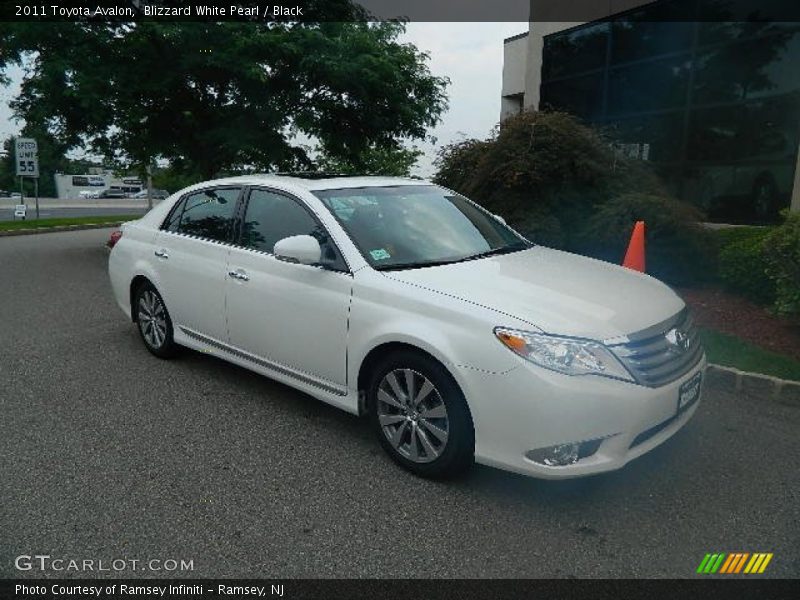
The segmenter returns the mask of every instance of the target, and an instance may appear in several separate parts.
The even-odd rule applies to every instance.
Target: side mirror
[[[495,214],[493,214],[494,218],[504,225],[508,225],[507,224],[505,220],[502,216]]]
[[[277,259],[285,261],[308,265],[313,265],[319,263],[321,258],[321,248],[317,239],[309,235],[298,235],[285,238],[280,240],[275,244],[273,252]]]

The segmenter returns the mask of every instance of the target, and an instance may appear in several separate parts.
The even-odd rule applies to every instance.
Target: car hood
[[[441,266],[395,271],[384,271],[384,275],[395,280],[460,299],[530,323],[544,332],[603,340],[636,332],[665,320],[679,312],[685,303],[668,287],[652,277],[609,263],[539,246],[524,251]],[[504,325],[503,320],[498,314],[497,325]]]

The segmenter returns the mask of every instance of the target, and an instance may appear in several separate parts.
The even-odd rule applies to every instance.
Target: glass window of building
[[[690,20],[697,10],[697,0],[671,0],[651,3],[637,9],[627,12],[615,19],[612,24],[611,53],[611,60],[613,64],[644,59],[666,54],[684,52],[691,49],[696,24]]]
[[[679,56],[636,64],[612,69],[609,74],[608,114],[616,115],[627,113],[668,109],[685,104],[692,58],[687,53]]]
[[[763,221],[774,217],[791,199],[800,133],[800,18],[787,22],[787,11],[794,10],[800,15],[800,4],[779,0],[662,0],[545,38],[540,108],[568,111],[589,122],[601,125],[623,155],[649,162],[678,196],[699,205],[713,217],[742,222],[752,219]],[[668,15],[681,13],[681,19],[671,20]],[[689,14],[697,15],[695,21],[686,20]]]
[[[682,148],[683,111],[675,111],[667,113],[623,118],[607,124],[602,128],[617,145],[617,149],[626,156],[651,162],[670,163],[680,160]]]
[[[790,5],[795,4],[794,13],[800,13],[795,2],[784,0],[700,0],[698,10],[699,32],[699,45],[723,43],[770,34],[780,30],[796,30],[799,23],[787,21]]]
[[[699,54],[696,64],[693,96],[695,104],[739,101],[784,93],[800,89],[800,34],[788,30],[763,38],[751,39],[746,41],[707,48]]]
[[[722,162],[747,160],[754,161],[777,161],[793,162],[798,149],[800,121],[800,96],[793,95],[744,104],[694,110],[691,115],[688,154],[689,160]]]
[[[611,60],[613,64],[640,60],[660,55],[688,51],[691,47],[693,35],[694,23],[688,22],[639,22],[634,20],[626,19],[613,23]]]
[[[561,33],[547,36],[544,41],[543,78],[547,80],[559,77],[569,76],[604,67],[606,60],[609,27],[608,23],[598,23]]]
[[[548,108],[568,111],[584,119],[591,120],[601,116],[603,104],[603,73],[595,73],[588,75],[550,82],[542,85],[540,103],[543,108]]]
[[[740,123],[744,115],[742,106],[730,106],[696,110],[691,113],[688,146],[688,159],[695,161],[706,161],[710,160],[725,161],[735,160],[740,155],[741,145]]]

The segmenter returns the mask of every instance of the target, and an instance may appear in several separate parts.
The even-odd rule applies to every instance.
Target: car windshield
[[[526,249],[533,245],[514,232],[489,213],[463,197],[437,186],[408,185],[404,186],[339,189],[316,191],[316,195],[334,215],[370,264],[378,270],[402,269],[446,264]]]

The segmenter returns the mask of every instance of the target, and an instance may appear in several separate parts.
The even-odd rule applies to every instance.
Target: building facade
[[[501,120],[525,108],[566,110],[603,131],[623,155],[650,162],[674,194],[702,208],[711,220],[731,222],[766,222],[777,219],[780,209],[800,210],[800,23],[769,19],[770,0],[668,0],[649,2],[618,0],[592,3],[588,15],[594,19],[578,23],[551,20],[559,0],[533,0],[529,32],[505,40]]]
[[[88,195],[99,193],[108,190],[120,191],[126,194],[131,194],[141,191],[143,185],[140,179],[134,176],[118,178],[110,171],[93,169],[91,173],[78,175],[55,173],[54,178],[58,199],[80,199]]]

